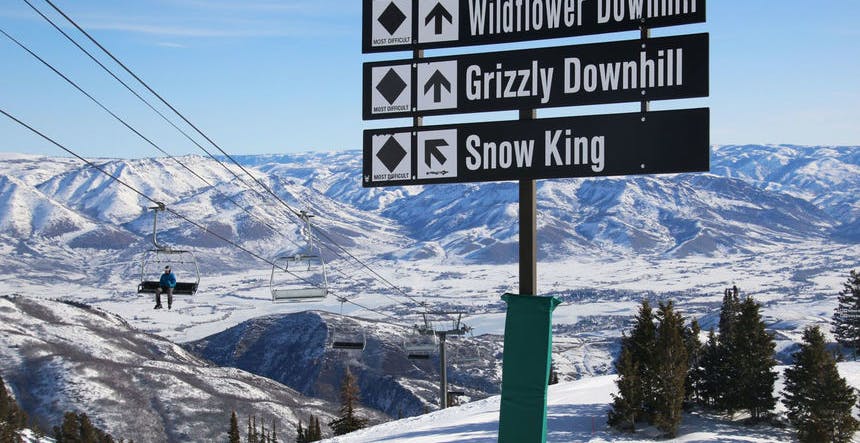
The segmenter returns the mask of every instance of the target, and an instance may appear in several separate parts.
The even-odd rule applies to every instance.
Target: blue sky
[[[142,0],[130,1],[86,0],[53,0],[60,7],[231,154],[323,151],[361,148],[362,129],[403,126],[408,120],[361,121],[361,62],[405,58],[407,53],[361,55],[361,0]],[[710,32],[710,98],[652,103],[652,110],[710,106],[712,144],[783,143],[814,145],[860,145],[860,2],[853,0],[827,0],[819,2],[792,0],[709,0],[708,23],[653,30],[652,36]],[[84,156],[139,157],[161,155],[0,34],[0,108],[24,120]],[[202,153],[138,101],[32,11],[23,0],[6,0],[0,13],[0,28],[25,43],[170,153]],[[0,151],[64,155],[61,151],[0,116]],[[638,33],[617,33],[592,37],[548,40],[515,45],[500,45],[428,51],[426,56],[637,38]],[[636,111],[638,104],[539,110],[538,117]],[[425,123],[516,119],[514,112],[427,118]],[[36,7],[57,20],[75,37],[80,36],[41,0],[30,0]]]

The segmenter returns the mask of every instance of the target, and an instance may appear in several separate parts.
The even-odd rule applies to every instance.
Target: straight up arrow
[[[451,84],[443,74],[437,69],[434,74],[430,77],[424,87],[424,94],[427,94],[430,90],[435,88],[433,98],[434,103],[438,103],[441,102],[441,96],[443,87],[449,92],[451,92]]]
[[[425,20],[425,25],[429,24],[433,20],[435,20],[435,26],[434,31],[436,35],[442,34],[443,30],[443,19],[447,20],[449,23],[453,24],[453,17],[449,11],[440,3],[437,4],[430,12],[427,16]]]
[[[442,167],[446,163],[447,159],[438,148],[441,147],[450,146],[445,139],[430,139],[425,141],[425,163],[427,167],[432,167],[432,158],[435,157]]]

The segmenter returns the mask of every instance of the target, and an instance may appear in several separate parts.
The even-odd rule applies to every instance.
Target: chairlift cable
[[[138,195],[154,204],[159,204],[159,202],[124,181],[93,162],[79,155],[35,128],[0,108],[0,113],[52,144],[85,163],[89,166],[109,177]],[[182,219],[190,224],[236,248],[258,259],[271,265],[275,264],[269,260],[226,238],[170,208],[165,208],[166,211]],[[346,299],[346,302],[350,303],[360,308],[380,315],[387,318],[394,319],[391,315]]]
[[[53,21],[27,0],[24,0],[29,6],[53,27],[111,76],[148,107],[220,165],[249,189],[261,197],[266,197],[246,182],[231,169],[227,167],[210,152],[156,108],[148,101],[121,79],[64,31]],[[63,78],[82,93],[99,105],[103,109],[159,151],[178,163],[183,167],[226,198],[231,202],[254,218],[258,219],[267,227],[275,233],[281,233],[281,231],[275,228],[265,221],[256,216],[233,199],[220,191],[213,185],[186,166],[173,156],[159,147],[135,130],[87,93],[67,77],[16,40],[7,34],[7,36]],[[184,119],[184,117],[180,114],[162,98],[131,72],[108,51],[91,38],[84,30],[79,27],[77,28],[81,31],[125,69],[174,111]],[[76,27],[76,23],[52,4],[51,5]],[[257,181],[249,172],[231,158],[243,171]],[[295,215],[294,210],[284,203],[287,208]],[[294,241],[290,240],[294,245],[299,246]],[[258,181],[265,190],[265,185]],[[334,271],[341,272],[335,267]],[[222,153],[227,154],[219,147]],[[342,258],[339,253],[335,252],[338,256]],[[210,139],[210,143],[215,144]],[[275,195],[276,198],[281,199]],[[350,277],[344,274],[348,278]]]
[[[243,179],[231,169],[218,160],[209,151],[155,107],[126,83],[69,35],[64,31],[53,21],[27,0],[23,1],[68,40],[78,48],[100,67],[166,122],[205,153],[235,178],[244,184],[248,188],[257,193],[257,191],[245,183]],[[253,218],[258,220],[273,232],[278,234],[282,232],[261,218],[256,216],[249,210],[231,197],[220,191],[217,187],[188,167],[171,154],[162,149],[120,120],[125,125],[162,153],[176,162],[236,206]],[[21,46],[84,94],[108,112],[108,110],[65,76],[61,74],[54,68],[20,43],[15,41]],[[115,114],[111,113],[115,118],[119,119]]]
[[[254,176],[201,130],[138,76],[71,18],[60,9],[50,0],[44,1],[62,16],[137,81],[169,108],[187,124],[217,149],[228,159],[238,167],[255,182],[271,195],[294,216],[300,217],[300,213],[291,207],[285,202],[267,186]],[[375,271],[335,241],[323,231],[316,229],[321,236],[336,246],[382,282],[414,303],[420,303],[414,298]],[[207,152],[213,158],[212,154]]]

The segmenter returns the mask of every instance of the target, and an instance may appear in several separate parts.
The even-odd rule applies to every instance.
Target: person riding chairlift
[[[165,266],[164,271],[160,278],[158,287],[155,292],[156,302],[154,309],[162,309],[161,298],[161,292],[167,292],[168,310],[172,309],[173,291],[176,285],[176,277],[171,271],[170,266]]]

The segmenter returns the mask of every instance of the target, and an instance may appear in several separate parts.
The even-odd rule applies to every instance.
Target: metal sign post
[[[536,181],[532,179],[520,179],[519,184],[519,233],[520,237],[519,250],[519,268],[520,294],[529,295],[537,295],[537,260],[536,215]],[[533,120],[536,116],[536,110],[520,110],[520,120]]]

